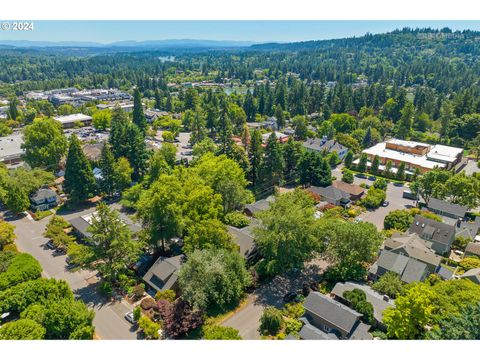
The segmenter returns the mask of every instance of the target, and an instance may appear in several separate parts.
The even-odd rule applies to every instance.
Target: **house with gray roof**
[[[271,203],[275,201],[275,197],[274,196],[270,196],[265,199],[263,199],[259,200],[254,203],[245,205],[245,213],[249,216],[255,216],[255,214],[261,211],[264,211],[269,209]]]
[[[416,215],[413,222],[408,230],[409,233],[414,234],[418,234],[422,239],[431,243],[431,247],[437,254],[442,255],[447,253],[451,250],[451,246],[455,239],[455,228],[454,226],[443,223],[418,215]]]
[[[373,338],[368,332],[370,326],[361,322],[362,315],[343,304],[325,295],[318,292],[311,292],[306,298],[304,303],[305,313],[303,318],[301,318],[305,325],[311,325],[325,334],[327,338],[329,333],[340,339],[354,339],[369,340]]]
[[[343,159],[346,155],[348,151],[348,148],[342,145],[335,140],[329,140],[325,137],[319,138],[307,139],[302,145],[306,150],[324,153],[331,153],[335,151],[338,155],[340,159],[344,160]]]
[[[58,206],[60,202],[60,199],[56,192],[48,188],[41,188],[32,195],[30,197],[31,209],[34,211],[43,211]]]
[[[394,233],[391,237],[386,239],[383,244],[383,249],[417,260],[427,266],[430,273],[433,273],[437,271],[441,262],[441,256],[437,255],[431,247],[433,244],[420,238],[418,234],[408,234]]]
[[[238,245],[239,251],[242,256],[247,257],[254,247],[254,241],[253,237],[248,230],[242,231],[244,230],[232,226],[228,226],[228,231],[231,236],[233,241]]]
[[[374,312],[374,317],[377,325],[383,325],[383,312],[386,308],[391,307],[395,307],[394,301],[387,296],[386,295],[382,295],[374,290],[369,286],[364,284],[360,284],[352,282],[348,282],[342,283],[338,282],[334,287],[331,292],[335,299],[336,300],[346,305],[350,305],[348,300],[344,296],[345,291],[351,291],[355,289],[361,290],[365,293],[367,301],[372,304]]]
[[[380,254],[376,262],[369,268],[369,277],[374,280],[378,279],[381,276],[388,272],[394,272],[398,274],[401,280],[407,283],[411,283],[417,281],[424,281],[430,273],[427,265],[415,259],[401,254],[395,253],[389,250],[383,249]]]
[[[184,261],[184,255],[178,255],[170,258],[162,257],[158,258],[155,262],[150,268],[144,276],[143,279],[153,290],[157,291],[174,290],[178,290],[178,273]]]
[[[471,269],[466,272],[459,277],[462,279],[468,279],[474,282],[475,283],[480,285],[480,268],[474,268],[476,269]]]
[[[321,201],[325,201],[332,205],[339,206],[346,208],[350,207],[351,202],[350,198],[350,194],[332,185],[327,187],[323,187],[311,186],[310,188],[306,189],[315,196],[320,197]]]
[[[432,197],[428,203],[427,209],[430,211],[442,216],[444,216],[455,219],[464,218],[467,211],[468,211],[468,207],[456,204],[451,203],[447,201],[434,198]]]
[[[464,256],[465,257],[472,256],[476,256],[480,258],[480,243],[476,242],[472,242],[468,243],[465,249]]]
[[[472,240],[476,240],[478,234],[480,230],[480,216],[477,216],[473,222],[469,221],[460,221],[462,222],[457,221],[457,225],[455,228],[456,232],[455,237],[461,237],[466,238]]]

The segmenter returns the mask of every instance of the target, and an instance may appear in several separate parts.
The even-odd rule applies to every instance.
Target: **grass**
[[[37,221],[41,220],[53,214],[54,213],[50,210],[47,210],[43,211],[38,211],[35,213],[34,214],[34,219]]]
[[[372,174],[374,173],[365,172],[361,172],[356,170],[350,169],[349,170],[354,174],[362,174],[368,177],[374,176],[377,180],[379,179],[383,179],[388,182],[397,183],[406,184],[409,182],[404,180],[403,181],[395,179],[383,177],[383,176]]]

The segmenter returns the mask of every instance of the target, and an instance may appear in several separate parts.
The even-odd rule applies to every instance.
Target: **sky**
[[[210,40],[226,40],[264,42],[274,41],[281,42],[287,42],[311,40],[318,40],[356,36],[361,36],[367,33],[382,33],[405,27],[424,27],[441,28],[446,26],[454,30],[461,30],[468,29],[480,31],[480,21],[435,21],[431,20],[421,21],[327,21],[34,21],[34,31],[0,31],[0,40],[60,41],[84,41],[104,43],[131,40],[197,39]]]

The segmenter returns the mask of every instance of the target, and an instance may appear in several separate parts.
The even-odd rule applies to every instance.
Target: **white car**
[[[134,325],[135,323],[136,325],[136,321],[135,321],[133,312],[130,311],[130,312],[125,313],[124,318],[130,323]]]

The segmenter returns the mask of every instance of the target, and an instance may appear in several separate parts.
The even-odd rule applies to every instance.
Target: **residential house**
[[[427,265],[429,273],[433,273],[437,271],[441,261],[441,256],[437,255],[431,247],[431,243],[419,237],[418,234],[408,234],[394,233],[391,237],[385,240],[383,244],[383,248],[394,253],[400,254],[417,260]]]
[[[31,208],[34,211],[43,211],[58,206],[60,202],[59,195],[58,197],[57,193],[49,188],[41,188],[32,195],[30,196]]]
[[[262,135],[262,141],[265,145],[267,143],[268,139],[271,135],[273,133],[274,133],[276,137],[278,142],[283,143],[287,142],[289,137],[289,136],[283,133],[277,131],[273,131],[275,132],[266,133]]]
[[[480,285],[480,268],[474,268],[476,269],[471,269],[466,272],[459,277],[462,279],[468,279],[474,282],[475,283]]]
[[[455,237],[461,237],[469,239],[472,241],[480,241],[480,236],[478,236],[478,234],[480,230],[480,217],[476,217],[474,221],[473,222],[467,221],[459,221],[457,220]]]
[[[354,184],[350,184],[339,180],[335,180],[332,184],[333,187],[349,194],[350,195],[350,199],[351,201],[355,201],[360,200],[363,195],[364,195],[365,189],[362,187],[358,185]]]
[[[348,306],[350,306],[349,302],[344,296],[345,291],[351,291],[355,289],[361,290],[365,293],[367,301],[372,304],[374,312],[374,318],[377,325],[381,327],[383,326],[383,314],[384,310],[390,307],[395,307],[394,302],[387,296],[374,291],[371,287],[367,285],[350,282],[340,283],[339,281],[334,287],[331,292],[332,295],[334,295],[334,299]]]
[[[368,332],[370,326],[361,322],[362,315],[345,305],[325,295],[318,292],[311,292],[306,298],[304,304],[305,312],[304,316],[300,319],[305,325],[309,325],[314,327],[319,331],[325,333],[324,337],[332,337],[327,334],[333,334],[339,339],[349,339],[368,340],[373,338]]]
[[[77,234],[81,238],[91,238],[92,234],[87,230],[91,226],[93,220],[96,215],[96,211],[91,213],[87,214],[74,218],[69,221],[73,229]],[[142,228],[141,225],[133,221],[126,214],[122,212],[118,212],[119,220],[130,229],[133,235],[137,235]]]
[[[231,236],[234,243],[238,246],[240,254],[245,257],[248,257],[249,253],[253,250],[255,246],[253,236],[247,231],[232,226],[228,226],[228,231]]]
[[[271,203],[275,201],[275,197],[274,196],[270,196],[265,199],[263,199],[259,200],[254,203],[245,205],[245,208],[244,212],[249,216],[255,216],[255,214],[261,211],[264,211],[269,209]]]
[[[158,258],[155,262],[150,268],[144,276],[143,279],[154,291],[178,290],[178,273],[183,263],[184,259],[184,255],[178,255],[170,258],[162,257]]]
[[[480,258],[480,243],[476,242],[469,242],[465,249],[464,256],[464,257],[475,256],[476,256]]]
[[[469,207],[451,203],[447,201],[434,198],[431,198],[428,203],[427,209],[430,211],[439,215],[448,217],[456,220],[465,218],[465,215]]]
[[[369,277],[374,280],[378,279],[381,276],[388,272],[393,272],[397,273],[402,281],[408,283],[425,280],[430,273],[426,264],[419,261],[413,258],[410,258],[404,255],[383,249],[380,254],[376,262],[369,268]]]
[[[343,160],[348,152],[348,148],[342,145],[335,140],[328,140],[326,136],[320,138],[307,139],[302,145],[306,149],[310,151],[314,151],[324,153],[332,153],[334,150],[338,154],[339,158]]]
[[[310,191],[309,192],[315,196],[320,197],[321,200],[333,205],[337,206],[341,206],[345,208],[349,207],[351,203],[350,194],[342,190],[337,188],[331,185],[327,187],[320,187],[312,186],[306,190]]]
[[[443,223],[418,215],[416,215],[408,231],[410,234],[416,233],[423,239],[431,243],[431,248],[438,254],[442,255],[447,253],[451,250],[451,246],[455,239],[455,228],[454,226]]]

